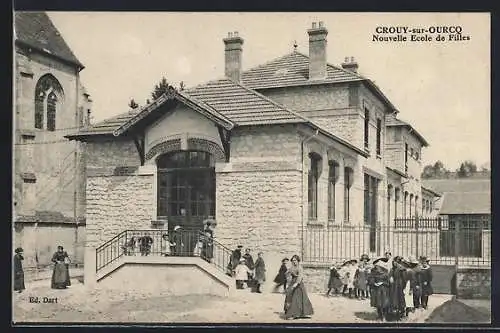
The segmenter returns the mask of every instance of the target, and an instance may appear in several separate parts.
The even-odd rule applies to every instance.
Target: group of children
[[[335,296],[342,295],[351,298],[357,298],[363,300],[369,298],[368,278],[371,268],[369,264],[370,258],[365,254],[361,256],[359,263],[355,259],[347,261],[341,264],[330,267],[330,276],[328,284],[328,289],[326,296],[330,296],[333,290]]]
[[[330,296],[333,290],[335,296],[341,295],[362,300],[369,299],[371,306],[377,309],[377,313],[380,320],[399,320],[406,317],[417,309],[427,309],[429,296],[433,294],[432,283],[432,270],[426,257],[422,256],[417,260],[412,257],[406,258],[398,256],[392,258],[391,252],[386,252],[384,257],[376,259],[370,264],[370,258],[365,254],[361,256],[360,260],[349,260],[341,264],[333,265],[330,269],[330,275],[326,297]]]

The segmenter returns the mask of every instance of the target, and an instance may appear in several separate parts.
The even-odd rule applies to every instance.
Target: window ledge
[[[20,132],[21,137],[28,139],[34,139],[36,136],[36,131],[34,130],[26,129],[22,129],[18,131]]]
[[[325,225],[317,220],[308,220],[308,221],[307,225],[310,226],[322,226]]]

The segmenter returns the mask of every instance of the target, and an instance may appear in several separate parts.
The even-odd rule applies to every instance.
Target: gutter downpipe
[[[301,257],[303,261],[304,247],[304,147],[305,143],[309,141],[318,135],[319,135],[319,129],[316,129],[315,133],[312,135],[303,139],[301,142],[301,165],[302,169],[301,178],[301,197],[302,201],[301,204]]]

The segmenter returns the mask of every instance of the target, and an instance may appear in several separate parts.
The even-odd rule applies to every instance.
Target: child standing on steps
[[[241,258],[238,265],[235,268],[235,269],[236,289],[244,289],[244,283],[248,281],[248,274],[252,272],[245,263],[245,259]]]

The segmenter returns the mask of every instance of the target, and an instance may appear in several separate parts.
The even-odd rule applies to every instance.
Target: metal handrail
[[[96,273],[124,256],[148,256],[152,255],[190,257],[199,257],[212,264],[224,273],[230,261],[231,250],[212,237],[208,239],[204,233],[198,230],[194,231],[185,230],[180,232],[176,238],[168,237],[168,231],[163,229],[145,229],[141,230],[126,230],[121,232],[101,245],[96,249]]]

